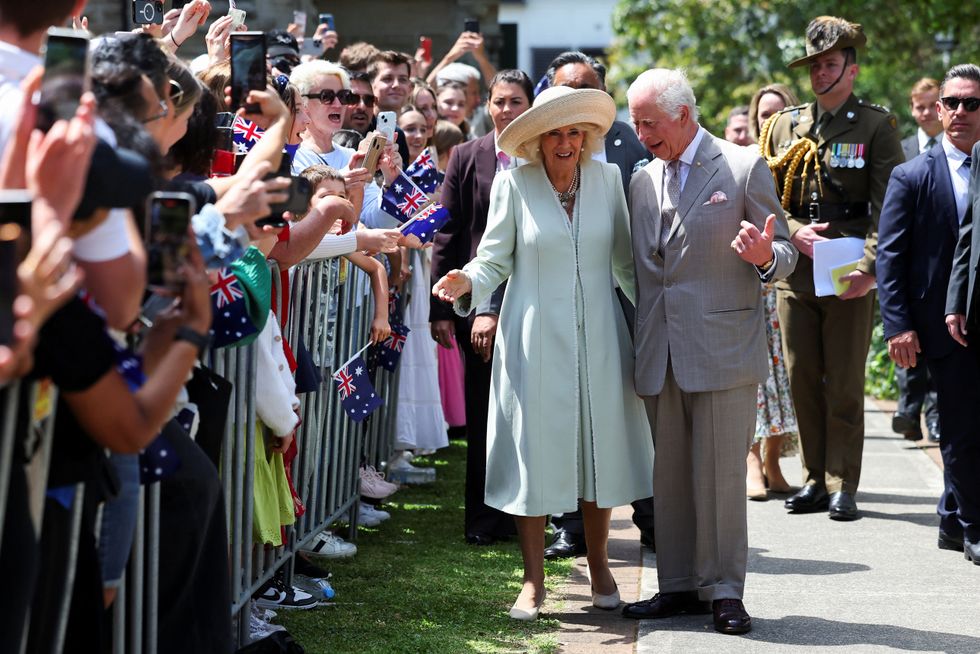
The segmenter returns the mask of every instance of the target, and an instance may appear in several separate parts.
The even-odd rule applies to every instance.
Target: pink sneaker
[[[360,495],[374,499],[384,499],[391,495],[398,490],[398,486],[384,480],[383,474],[379,472],[372,466],[369,466],[360,468]]]

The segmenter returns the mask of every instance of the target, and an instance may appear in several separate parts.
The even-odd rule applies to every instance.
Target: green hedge
[[[883,337],[883,327],[876,303],[874,325],[871,344],[867,358],[866,367],[865,393],[879,399],[897,400],[898,396],[898,389],[895,377],[895,363],[888,357],[887,344]]]

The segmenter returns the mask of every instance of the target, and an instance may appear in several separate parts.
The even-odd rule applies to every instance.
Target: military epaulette
[[[889,108],[882,105],[877,104],[868,102],[864,102],[862,99],[858,99],[858,104],[864,108],[873,109],[879,112],[887,114],[892,112]]]

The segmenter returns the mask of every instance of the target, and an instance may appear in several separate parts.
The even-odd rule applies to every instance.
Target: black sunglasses
[[[375,104],[376,96],[369,94],[353,94],[352,92],[352,97],[356,100],[351,104],[357,104],[361,101],[368,108],[372,108]]]
[[[941,101],[946,110],[950,111],[954,111],[962,104],[967,112],[973,112],[980,108],[980,98],[975,97],[961,98],[953,96],[941,97]]]
[[[305,94],[303,97],[311,99],[317,99],[324,104],[331,104],[336,97],[342,105],[356,105],[358,102],[358,96],[347,89],[342,89],[336,92],[329,89],[324,89],[319,92],[314,94]]]

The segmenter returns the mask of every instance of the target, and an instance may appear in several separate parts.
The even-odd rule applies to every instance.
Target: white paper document
[[[864,239],[849,237],[844,237],[815,242],[813,250],[813,277],[816,296],[827,296],[836,295],[835,287],[831,274],[831,270],[860,260],[864,253]]]

